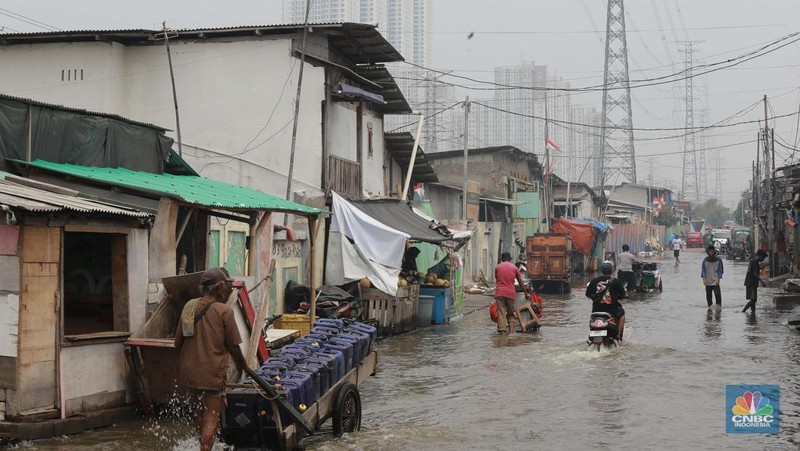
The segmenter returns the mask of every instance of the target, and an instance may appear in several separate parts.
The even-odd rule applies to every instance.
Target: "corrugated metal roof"
[[[315,215],[321,213],[321,210],[293,202],[249,188],[197,176],[161,174],[133,171],[122,168],[105,168],[56,163],[40,160],[29,162],[10,160],[16,163],[57,173],[110,185],[153,194],[158,196],[176,199],[186,203],[206,207],[233,210],[266,210],[304,215]]]
[[[403,57],[377,30],[375,24],[344,22],[340,23],[311,23],[310,27],[315,33],[318,29],[324,32],[329,30],[328,36],[332,45],[337,49],[338,53],[357,64],[404,61]],[[22,33],[0,33],[0,45],[28,44],[62,42],[82,42],[103,41],[118,42],[126,45],[161,44],[156,38],[163,30],[129,29],[116,30],[75,30]],[[169,30],[176,36],[170,37],[170,41],[251,36],[265,36],[286,35],[302,31],[304,24],[274,24],[272,25],[240,26],[216,28],[176,29]]]
[[[402,170],[406,171],[409,165],[413,149],[414,137],[410,132],[391,132],[385,134],[386,148],[397,160],[400,165]],[[419,146],[417,152],[411,180],[415,182],[439,182],[438,177],[426,157],[421,146]]]
[[[87,213],[98,213],[146,218],[149,214],[136,210],[106,203],[48,191],[21,185],[0,179],[0,204],[33,212],[55,212],[65,210]]]

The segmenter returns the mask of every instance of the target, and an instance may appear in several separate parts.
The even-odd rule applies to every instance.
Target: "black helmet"
[[[768,255],[766,251],[762,249],[760,249],[756,252],[756,256],[761,257],[765,257]]]

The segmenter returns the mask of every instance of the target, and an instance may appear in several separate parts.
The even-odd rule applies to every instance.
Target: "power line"
[[[0,15],[2,15],[34,26],[40,28],[50,31],[63,31],[58,28],[37,20],[14,12],[0,7]]]

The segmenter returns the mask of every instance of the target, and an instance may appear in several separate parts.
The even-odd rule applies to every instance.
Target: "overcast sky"
[[[606,14],[606,0],[434,0],[436,7],[434,39],[435,46],[434,67],[478,79],[492,81],[494,66],[516,64],[523,60],[532,60],[571,82],[573,87],[602,84]],[[629,59],[632,80],[662,76],[682,70],[685,58],[677,41],[696,40],[696,64],[720,62],[740,55],[800,30],[800,0],[630,0],[626,1]],[[9,31],[44,31],[43,24],[60,29],[159,28],[164,19],[173,28],[208,27],[280,23],[282,0],[157,0],[118,1],[102,0],[0,0],[0,26]],[[775,122],[776,139],[791,148],[798,144],[797,116],[800,100],[800,42],[735,67],[696,78],[698,105],[706,109],[707,123],[716,123],[758,102],[766,94],[770,97],[771,115],[793,115]],[[751,163],[755,158],[758,123],[711,130],[707,147],[717,147],[724,162],[722,174],[723,200],[729,207],[749,184]],[[681,83],[632,89],[634,128],[668,128],[684,126],[683,87]],[[668,178],[680,185],[683,139],[657,139],[680,132],[636,131],[637,177],[646,182],[651,170],[656,184]],[[601,108],[601,95],[594,93],[575,95],[573,103]],[[727,123],[764,119],[763,106],[759,106]],[[716,152],[708,152],[708,187],[714,193]],[[793,151],[776,144],[777,166],[791,160]],[[475,98],[491,96],[490,91],[461,91]],[[470,86],[475,83],[453,80]]]

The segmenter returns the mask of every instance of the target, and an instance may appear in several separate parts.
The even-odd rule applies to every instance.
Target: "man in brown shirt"
[[[205,270],[201,277],[202,297],[190,301],[185,305],[179,322],[175,339],[175,347],[180,350],[179,367],[179,384],[188,389],[191,395],[197,399],[198,409],[195,419],[195,424],[199,433],[202,451],[211,450],[219,424],[219,416],[222,408],[229,353],[241,373],[246,367],[245,359],[239,346],[241,340],[232,310],[224,304],[232,290],[232,281],[221,267]]]

